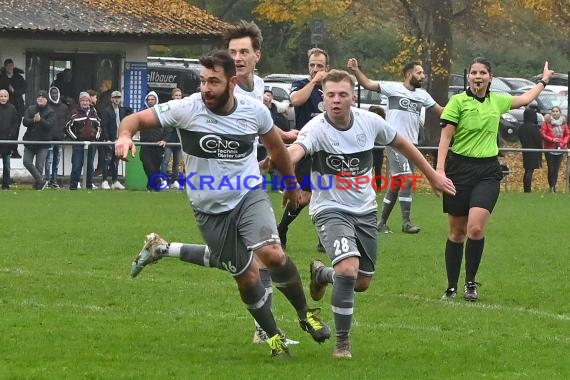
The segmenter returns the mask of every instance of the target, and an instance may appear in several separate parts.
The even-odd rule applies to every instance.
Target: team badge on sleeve
[[[164,113],[171,109],[168,103],[158,104],[158,112],[160,113]]]

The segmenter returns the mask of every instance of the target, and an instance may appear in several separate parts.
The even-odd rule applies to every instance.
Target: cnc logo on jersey
[[[212,159],[228,159],[226,160],[242,159],[253,153],[255,134],[239,135],[228,135],[203,132],[191,131],[180,129],[181,142],[183,151],[189,155],[201,158]]]
[[[408,98],[400,98],[398,101],[399,108],[406,111],[414,113],[420,113],[421,108],[421,104],[412,100]]]
[[[237,141],[223,139],[219,136],[215,135],[206,135],[201,138],[199,143],[202,150],[208,153],[212,154],[216,154],[220,157],[220,153],[227,155],[235,155],[239,153],[240,143]]]
[[[319,175],[326,176],[332,175],[333,176],[339,175],[344,176],[357,176],[364,175],[371,171],[373,159],[372,158],[372,150],[350,153],[327,152],[321,149],[313,154],[313,161],[311,165],[311,170]]]
[[[357,144],[362,147],[364,147],[366,144],[366,135],[364,134],[357,134],[356,137]]]
[[[389,97],[389,101],[388,110],[395,110],[407,112],[417,114],[419,115],[422,107],[422,102],[412,99],[405,97],[393,96]]]
[[[358,175],[360,170],[360,159],[357,157],[353,157],[341,155],[330,155],[326,158],[325,162],[328,168],[332,169],[336,173],[347,173],[351,175]]]
[[[164,113],[170,110],[170,107],[168,103],[163,103],[158,105],[158,112],[160,113]]]

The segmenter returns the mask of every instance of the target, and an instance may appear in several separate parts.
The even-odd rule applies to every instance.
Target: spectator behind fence
[[[9,102],[9,92],[4,89],[0,89],[0,140],[17,140],[19,129],[21,119],[14,105]],[[3,172],[2,175],[2,190],[9,190],[10,180],[10,165],[11,153],[14,148],[14,144],[0,144],[0,155],[2,159]]]
[[[273,97],[273,93],[270,89],[265,89],[263,96],[263,103],[267,106],[270,111],[273,120],[275,125],[285,132],[290,130],[289,122],[283,114],[286,110],[286,108],[280,111]]]
[[[131,108],[121,106],[122,96],[121,92],[114,90],[111,94],[111,104],[103,110],[101,117],[102,121],[102,140],[109,142],[114,142],[117,138],[117,131],[121,120],[134,112]],[[124,190],[124,186],[118,181],[118,159],[115,154],[113,146],[109,145],[103,145],[103,153],[105,160],[102,166],[102,189],[107,190],[111,189]],[[109,185],[108,178],[111,175],[111,185]]]
[[[171,189],[177,189],[182,190],[184,183],[182,185],[178,182],[179,172],[179,168],[182,155],[181,147],[179,146],[166,145],[165,147],[164,154],[160,169],[162,173],[167,173],[168,168],[168,164],[172,156],[171,182]],[[166,127],[164,130],[164,138],[166,142],[170,144],[175,143],[180,143],[180,141],[176,129],[171,127]],[[180,88],[174,88],[171,93],[171,99],[182,99],[183,96]]]
[[[49,99],[48,106],[56,113],[56,122],[50,139],[53,141],[62,141],[65,137],[65,126],[70,117],[69,107],[61,101],[60,90],[56,87],[50,87],[49,92]],[[63,146],[58,144],[52,144],[49,149],[45,163],[44,180],[47,181],[50,188],[56,189],[60,188],[57,178],[60,159],[63,150]]]
[[[48,93],[44,89],[38,92],[35,104],[27,108],[24,114],[23,124],[27,129],[23,137],[24,141],[49,141],[56,125],[56,114],[48,105]],[[25,144],[23,163],[25,167],[35,179],[34,189],[38,190],[42,190],[47,186],[47,182],[44,182],[42,176],[49,145],[37,144]]]
[[[160,143],[157,145],[142,145],[140,151],[140,159],[142,162],[145,173],[147,177],[147,181],[157,181],[154,183],[147,183],[147,190],[150,191],[161,189],[163,185],[161,176],[154,176],[151,174],[159,172],[163,157],[165,143],[164,136],[164,132],[162,128],[153,128],[153,129],[140,130],[140,142],[147,142]],[[142,109],[152,108],[158,101],[158,96],[155,91],[150,91],[146,96],[144,100],[144,104]]]
[[[537,119],[537,111],[532,108],[528,107],[524,109],[523,118],[523,123],[519,129],[518,133],[522,148],[527,149],[542,149],[542,139]],[[524,192],[531,192],[533,173],[535,169],[541,168],[541,152],[522,152],[524,173],[523,178],[523,184]]]
[[[567,146],[570,139],[570,131],[567,123],[561,113],[560,107],[556,106],[551,109],[550,118],[546,119],[543,123],[540,130],[544,144],[544,149],[555,149],[560,150],[567,149]],[[556,192],[556,187],[559,171],[563,156],[561,151],[559,152],[545,152],[545,157],[547,162],[548,172],[548,182],[550,192]]]
[[[95,109],[91,104],[90,95],[86,92],[81,92],[79,96],[79,107],[72,115],[66,126],[66,133],[73,141],[98,141],[101,135],[101,131],[100,120]],[[77,144],[72,147],[72,167],[70,179],[70,190],[77,190],[81,175],[84,163],[84,145]],[[95,152],[95,146],[91,144],[88,148],[86,175],[86,185],[88,189],[97,189],[93,182],[93,171]]]
[[[61,72],[56,75],[56,79],[52,82],[51,87],[56,87],[59,89],[62,102],[68,105],[70,112],[73,112],[76,106],[75,99],[75,92],[73,86],[73,77],[71,69],[67,68]]]
[[[8,90],[10,103],[14,105],[18,113],[19,120],[21,121],[25,111],[24,95],[26,91],[26,81],[22,75],[24,71],[15,67],[12,59],[10,57],[4,61],[4,65],[0,70],[0,89]],[[12,146],[12,158],[21,158],[21,157],[17,149],[17,145]]]

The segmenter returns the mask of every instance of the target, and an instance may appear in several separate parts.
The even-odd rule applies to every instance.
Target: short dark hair
[[[239,38],[250,37],[254,50],[261,50],[261,47],[263,40],[262,34],[260,28],[253,21],[249,22],[242,20],[236,25],[230,25],[223,33],[226,44],[227,46],[231,40]]]
[[[208,69],[215,69],[216,66],[222,67],[225,75],[228,79],[236,75],[236,68],[234,60],[228,52],[224,50],[219,50],[210,53],[206,55],[199,58],[199,61],[202,66]]]
[[[273,94],[272,90],[268,89],[266,89],[265,88],[264,93],[271,93],[273,96]]]
[[[95,91],[96,90],[90,89],[86,91],[88,93],[90,97],[98,95],[97,94],[97,92]]]
[[[386,115],[385,109],[380,106],[373,105],[369,107],[369,111],[375,113],[379,115],[383,118],[385,119]]]
[[[11,58],[7,58],[4,62],[4,66],[8,64],[14,64],[13,60]]]
[[[408,72],[412,70],[417,66],[421,66],[421,62],[417,61],[411,61],[407,63],[406,63],[403,68],[403,75],[405,76]]]

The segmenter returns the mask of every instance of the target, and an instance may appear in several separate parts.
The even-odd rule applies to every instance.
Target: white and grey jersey
[[[391,125],[395,127],[398,133],[417,145],[420,125],[421,121],[421,107],[432,108],[436,103],[430,94],[421,88],[417,88],[412,91],[405,87],[403,83],[385,83],[379,82],[379,92],[388,97],[388,107],[386,121]]]
[[[236,108],[229,115],[219,115],[212,112],[204,105],[200,92],[185,98],[156,105],[154,109],[162,127],[173,127],[178,129],[186,166],[186,188],[192,207],[201,212],[211,214],[219,214],[233,209],[250,189],[262,182],[256,157],[254,141],[257,136],[267,133],[272,129],[273,123],[269,110],[261,102],[239,94],[235,94]]]
[[[257,99],[263,102],[264,86],[264,80],[258,76],[254,74],[254,84],[253,89],[252,91],[248,91],[239,86],[239,84],[235,86],[234,93],[238,93],[252,98]]]
[[[373,158],[372,153],[375,141],[382,145],[390,145],[396,137],[396,130],[377,114],[364,110],[352,107],[352,124],[347,130],[339,130],[331,124],[325,114],[317,115],[306,124],[300,132],[295,143],[301,145],[305,150],[306,154],[312,156],[311,179],[311,184],[313,188],[309,209],[309,215],[315,215],[324,209],[335,209],[358,215],[362,215],[376,209],[376,195],[372,185]],[[356,186],[356,181],[363,181],[368,176],[368,184]]]
[[[242,94],[243,95],[261,101],[263,104],[264,84],[264,80],[258,76],[254,74],[254,85],[252,91],[248,91],[244,89],[237,84],[234,89],[234,93]],[[254,150],[257,157],[257,146],[260,142],[258,137],[256,137]]]

